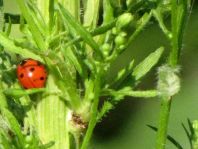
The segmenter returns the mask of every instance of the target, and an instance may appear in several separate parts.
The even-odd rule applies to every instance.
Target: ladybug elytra
[[[39,88],[40,88],[44,87],[46,82],[47,76],[47,72],[45,66],[38,61],[37,60],[29,59],[24,59],[17,67],[17,76],[19,81],[21,85],[24,89]]]

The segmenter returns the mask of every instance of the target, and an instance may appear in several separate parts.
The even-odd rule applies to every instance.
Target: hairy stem
[[[100,76],[97,78],[96,79],[94,83],[94,99],[93,104],[91,110],[91,117],[88,127],[87,131],[82,144],[81,149],[87,149],[88,144],[92,135],[94,128],[97,122],[97,118],[98,108],[99,101],[100,85]]]
[[[164,149],[165,147],[166,141],[167,131],[169,118],[171,105],[171,98],[170,100],[164,99],[162,99],[161,103],[160,116],[159,129],[158,127],[157,138],[156,149]]]
[[[168,65],[174,68],[175,67],[177,66],[180,54],[180,51],[182,47],[182,42],[183,36],[184,26],[186,22],[187,10],[187,0],[182,0],[179,2],[172,0],[172,5],[171,20],[172,32],[173,38],[172,36],[171,43],[172,49],[171,49],[168,61]],[[161,104],[160,114],[159,127],[157,134],[156,147],[156,149],[164,149],[165,147],[167,135],[167,133],[169,118],[172,99],[172,96],[167,96],[169,97],[162,97]]]

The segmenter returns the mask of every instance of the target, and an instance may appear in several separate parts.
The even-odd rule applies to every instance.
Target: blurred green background
[[[112,110],[106,116],[97,126],[95,130],[90,149],[154,149],[156,133],[146,126],[148,124],[157,126],[159,115],[160,102],[159,99],[135,99],[127,98],[121,102]],[[176,139],[183,145],[185,149],[189,149],[189,145],[187,137],[181,125],[183,122],[187,127],[187,117],[191,120],[198,119],[198,3],[195,2],[186,30],[184,40],[180,63],[181,71],[181,91],[173,99],[170,117],[170,121],[168,131],[168,133]],[[170,48],[168,42],[162,33],[157,24],[150,24],[132,44],[130,48],[120,56],[119,60],[114,63],[112,70],[112,74],[132,59],[135,59],[136,64],[151,52],[163,45],[167,48],[161,60],[161,65],[165,62]],[[136,89],[150,89],[156,87],[157,73],[156,66],[142,81],[142,83]],[[6,13],[7,12],[17,13],[17,6],[14,0],[4,0]],[[15,25],[12,31],[12,36],[18,37],[19,33]],[[166,149],[176,149],[168,140],[167,142]]]

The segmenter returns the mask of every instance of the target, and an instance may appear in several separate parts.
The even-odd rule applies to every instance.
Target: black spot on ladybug
[[[27,89],[27,87],[24,87],[24,89]]]
[[[40,80],[44,80],[45,78],[44,77],[40,77]]]
[[[20,75],[20,78],[23,78],[24,76],[24,74],[22,72]]]
[[[38,66],[42,65],[38,60],[37,62],[37,66]]]
[[[33,68],[32,66],[29,70],[32,72],[35,70],[34,66]]]

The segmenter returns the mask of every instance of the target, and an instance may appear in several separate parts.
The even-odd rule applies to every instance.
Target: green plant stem
[[[162,31],[163,31],[167,38],[168,39],[170,40],[172,38],[172,34],[171,33],[167,28],[164,23],[164,21],[162,15],[161,15],[159,10],[158,9],[160,8],[155,9],[157,10],[152,10],[153,15],[159,23],[159,25]]]
[[[98,108],[99,101],[100,85],[100,77],[96,78],[96,79],[94,83],[95,88],[94,89],[94,99],[93,104],[91,110],[91,117],[88,127],[87,131],[82,144],[81,149],[87,149],[88,144],[92,135],[94,128],[97,122],[97,118]]]
[[[166,97],[164,100],[163,98],[161,102],[160,115],[160,119],[159,126],[157,134],[157,138],[156,141],[157,141],[156,145],[156,149],[164,149],[165,147],[166,140],[167,134],[168,123],[169,119],[171,104],[171,99],[168,99],[167,101]]]
[[[67,121],[67,116],[68,116],[67,112],[68,110],[66,106],[64,101],[60,99],[58,95],[50,94],[49,95],[42,97],[37,106],[37,120],[38,130],[37,130],[42,143],[49,143],[50,141],[54,141],[55,143],[56,144],[51,147],[51,149],[69,149],[70,147],[69,137]],[[49,92],[53,91],[57,89],[56,85],[52,76],[48,75],[48,82],[46,88]]]
[[[180,52],[180,51],[182,47],[182,43],[184,27],[185,24],[187,19],[186,18],[188,12],[187,11],[187,0],[183,0],[178,2],[176,0],[172,0],[172,4],[171,21],[172,35],[171,44],[172,48],[170,52],[168,61],[168,65],[172,67],[176,67],[178,63]],[[169,119],[171,104],[172,100],[172,96],[168,96],[170,97],[162,97],[161,104],[160,114],[159,127],[157,134],[156,145],[156,149],[164,149],[165,147],[167,135],[167,131]]]
[[[133,40],[138,36],[136,35],[140,35],[139,34],[144,28],[147,24],[151,18],[152,17],[152,13],[150,11],[149,13],[145,13],[141,18],[140,20],[141,20],[140,24],[132,35],[130,36],[126,45],[126,47],[130,47],[129,46]]]

